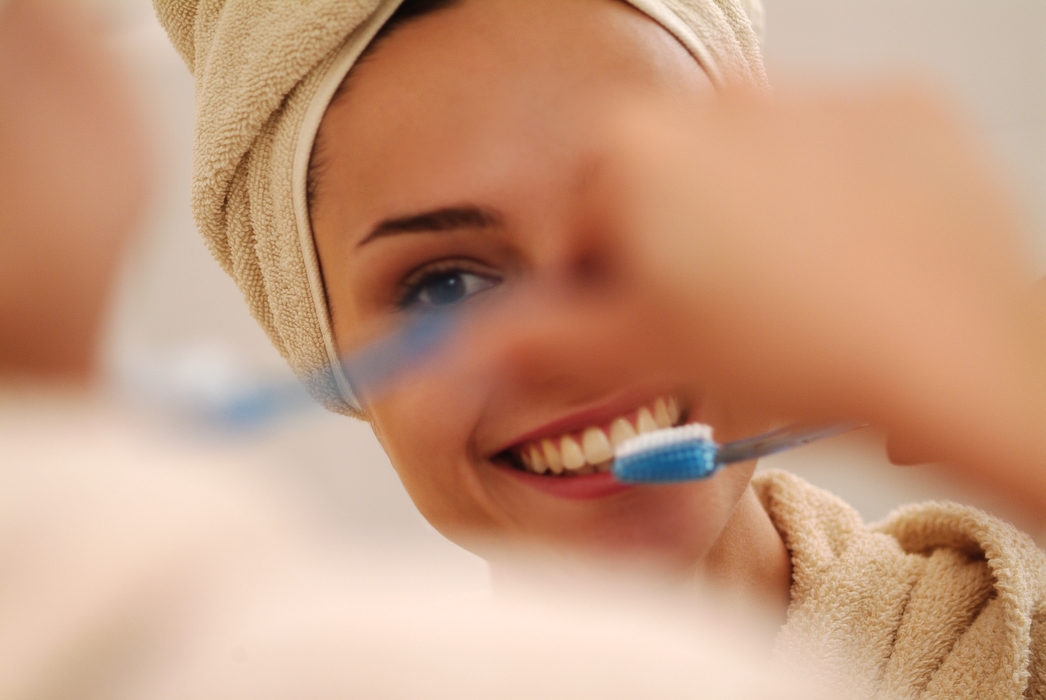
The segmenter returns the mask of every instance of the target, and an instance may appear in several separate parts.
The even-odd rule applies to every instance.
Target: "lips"
[[[532,474],[560,478],[608,472],[614,457],[614,449],[624,441],[638,434],[675,426],[681,422],[682,414],[679,400],[670,396],[662,396],[642,406],[607,421],[570,430],[555,432],[525,440],[503,452],[516,467]]]

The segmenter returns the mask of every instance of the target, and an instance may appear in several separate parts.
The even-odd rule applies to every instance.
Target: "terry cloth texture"
[[[315,397],[334,411],[353,414],[360,409],[339,363],[309,221],[306,182],[313,141],[325,110],[343,77],[402,0],[155,0],[156,10],[171,39],[196,78],[196,118],[192,202],[196,222],[212,253],[238,284],[255,318]],[[766,85],[756,31],[763,21],[759,0],[629,0],[679,39],[719,87],[732,81]]]
[[[836,497],[784,472],[774,471],[759,474],[752,483],[791,553],[793,568],[792,599],[786,623],[778,638],[778,652],[838,682],[840,695],[896,699],[919,698],[1006,700],[1046,698],[1046,558],[1030,539],[1007,524],[976,509],[951,503],[932,502],[900,508],[879,525],[865,526],[857,512]]]

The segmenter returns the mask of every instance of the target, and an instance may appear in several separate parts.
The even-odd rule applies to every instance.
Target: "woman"
[[[770,421],[723,392],[703,392],[678,362],[657,371],[618,373],[568,362],[521,363],[509,350],[487,354],[487,381],[477,382],[467,363],[443,361],[375,400],[358,403],[336,360],[420,308],[456,305],[468,308],[533,287],[551,286],[591,262],[575,246],[599,171],[600,118],[621,104],[684,98],[701,104],[731,84],[765,85],[753,23],[736,1],[622,2],[615,0],[464,0],[448,2],[327,2],[304,8],[281,5],[264,9],[232,0],[224,3],[157,2],[161,17],[197,77],[199,117],[194,199],[198,222],[219,260],[241,285],[254,313],[315,394],[335,410],[366,415],[422,514],[448,537],[489,556],[490,544],[535,543],[626,561],[641,559],[679,576],[700,575],[774,603],[786,618],[781,648],[842,665],[861,690],[972,692],[972,697],[1040,696],[1042,582],[1040,554],[1007,526],[968,509],[908,511],[880,530],[870,531],[845,504],[785,474],[772,474],[751,485],[754,464],[738,465],[705,482],[657,488],[622,488],[604,473],[613,443],[634,432],[691,420],[711,424],[723,441],[762,431]],[[1003,571],[1028,584],[1017,601],[991,585]],[[1013,643],[1004,663],[987,648],[1002,633]],[[919,528],[924,522],[946,523],[934,537]],[[575,341],[565,328],[554,350]],[[958,533],[973,545],[956,548]],[[479,320],[470,331],[483,338]]]

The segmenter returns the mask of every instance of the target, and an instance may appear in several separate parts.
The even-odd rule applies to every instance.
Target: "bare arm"
[[[96,347],[119,255],[138,217],[148,180],[143,133],[129,94],[96,29],[69,3],[17,0],[0,6],[0,373],[83,379],[93,370]]]

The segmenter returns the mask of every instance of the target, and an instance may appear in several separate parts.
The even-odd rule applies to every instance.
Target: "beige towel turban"
[[[359,406],[338,361],[320,270],[312,238],[306,198],[306,179],[313,142],[327,104],[358,56],[403,0],[154,0],[158,15],[196,79],[197,111],[192,198],[196,221],[214,256],[239,285],[256,319],[314,396],[333,411],[358,415]],[[681,40],[717,86],[737,80],[758,84],[766,82],[756,35],[763,19],[759,0],[628,0]]]

